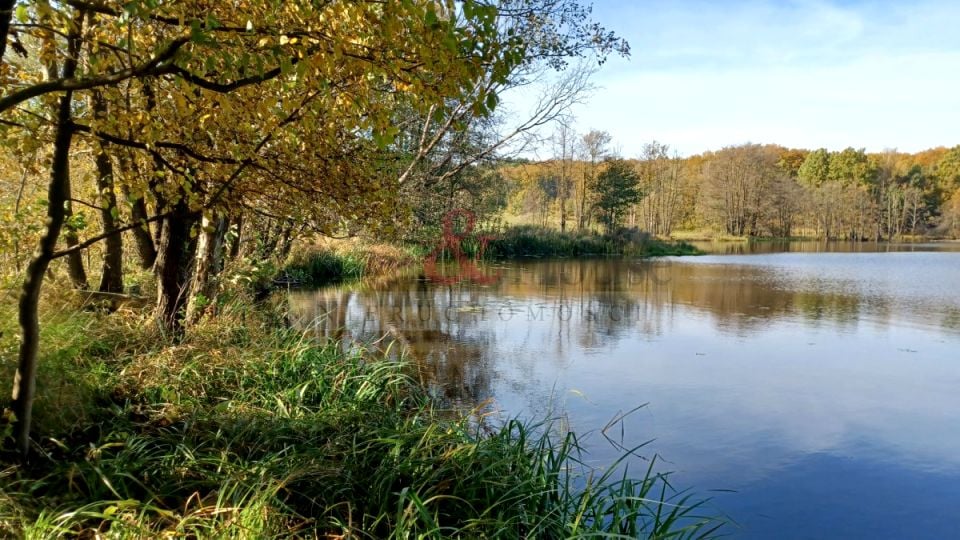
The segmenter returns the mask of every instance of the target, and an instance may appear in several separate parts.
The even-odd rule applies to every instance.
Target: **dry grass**
[[[420,261],[415,250],[356,238],[343,240],[324,238],[319,238],[297,245],[285,262],[281,271],[281,279],[289,283],[314,286],[346,280],[375,278],[395,273]]]

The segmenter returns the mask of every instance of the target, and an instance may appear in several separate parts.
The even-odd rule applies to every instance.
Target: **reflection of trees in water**
[[[668,264],[671,268],[672,297],[675,303],[694,307],[712,317],[719,330],[742,336],[750,335],[770,326],[787,317],[801,315],[807,322],[827,322],[839,327],[855,325],[864,307],[864,299],[856,294],[821,293],[800,289],[772,270],[764,267],[723,264]]]
[[[520,278],[504,286],[502,292],[521,297],[527,296],[532,292],[547,300],[545,308],[536,310],[532,317],[549,319],[557,323],[559,334],[573,335],[580,348],[602,348],[612,344],[625,335],[638,330],[645,335],[657,335],[663,332],[664,315],[672,311],[669,301],[669,292],[657,285],[663,279],[652,266],[621,260],[574,260],[537,263],[534,271],[519,274]],[[531,276],[536,284],[536,291],[528,291],[526,276]]]
[[[842,328],[857,326],[861,310],[861,299],[855,296],[836,294],[822,294],[810,292],[801,292],[793,295],[793,304],[798,312],[802,314],[805,320],[809,323],[829,322],[832,326]]]
[[[377,349],[394,358],[403,353],[413,363],[424,386],[436,397],[444,398],[453,406],[471,409],[491,398],[490,384],[493,370],[486,352],[493,350],[492,335],[477,324],[480,319],[470,312],[470,306],[476,306],[481,299],[475,292],[453,286],[433,287],[420,280],[400,280],[380,289],[368,291],[351,291],[345,288],[335,288],[291,294],[291,306],[296,326],[318,339],[334,339],[347,348],[358,346]]]
[[[370,290],[331,289],[291,294],[291,307],[299,327],[322,339],[336,339],[348,347],[360,343],[405,352],[417,367],[427,389],[457,406],[470,409],[492,397],[492,385],[498,369],[510,371],[506,384],[525,386],[517,394],[542,397],[550,394],[550,381],[535,380],[543,368],[561,370],[584,349],[604,349],[633,334],[653,339],[670,331],[673,326],[694,317],[711,318],[719,331],[741,336],[754,334],[788,317],[812,326],[847,327],[858,324],[866,311],[878,322],[888,321],[901,306],[887,297],[864,295],[852,286],[847,294],[842,286],[828,292],[812,283],[798,287],[797,280],[760,266],[613,259],[522,262],[501,268],[502,281],[492,286],[430,284],[422,279],[401,278]],[[960,328],[960,312],[945,313],[943,327]],[[504,352],[504,344],[496,345],[498,331],[514,350]],[[508,360],[493,357],[498,351],[512,355]],[[895,315],[927,317],[919,312]]]
[[[944,328],[948,328],[954,330],[960,330],[960,309],[955,308],[953,309],[949,309],[944,315],[941,324]]]
[[[675,322],[677,309],[689,309],[712,317],[720,331],[743,335],[758,331],[774,323],[785,314],[803,313],[809,320],[823,320],[842,325],[855,323],[866,301],[855,294],[820,294],[794,290],[781,284],[771,270],[756,266],[673,263],[669,261],[637,261],[610,259],[537,262],[507,272],[508,277],[496,292],[518,297],[538,296],[567,309],[567,320],[561,321],[567,332],[576,333],[578,346],[590,348],[602,348],[629,334],[637,333],[652,338],[662,335]],[[881,313],[890,310],[883,299],[870,299],[870,305]]]

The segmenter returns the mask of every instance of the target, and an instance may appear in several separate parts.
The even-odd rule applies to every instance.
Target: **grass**
[[[432,401],[411,376],[413,367],[358,351],[345,353],[335,344],[316,344],[281,326],[282,314],[254,310],[242,299],[225,306],[215,322],[205,321],[176,346],[165,342],[130,315],[71,311],[62,305],[44,320],[44,344],[37,421],[38,455],[29,468],[7,459],[0,464],[0,536],[39,538],[74,536],[89,538],[335,538],[468,538],[705,537],[715,533],[720,523],[704,515],[701,501],[669,487],[668,477],[651,467],[634,478],[622,461],[600,471],[584,466],[579,438],[549,425],[512,420],[490,433]],[[4,346],[11,337],[4,321]]]
[[[676,241],[685,241],[689,242],[694,241],[733,242],[745,242],[749,241],[749,237],[745,236],[740,236],[730,235],[724,232],[711,229],[691,229],[689,230],[676,230],[670,233],[670,238]]]
[[[302,286],[319,286],[339,282],[386,275],[417,262],[419,253],[413,248],[400,247],[387,244],[366,242],[358,240],[343,241],[327,240],[318,240],[313,243],[299,246],[291,254],[284,263],[279,273],[278,282]]]
[[[600,234],[590,231],[561,232],[553,229],[527,225],[510,227],[489,242],[486,254],[494,258],[607,256],[613,255],[634,256],[642,257],[674,255],[691,255],[700,253],[693,246],[684,242],[666,242],[652,237],[635,229],[622,229],[612,234]]]

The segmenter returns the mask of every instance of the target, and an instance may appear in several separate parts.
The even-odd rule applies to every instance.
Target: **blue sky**
[[[599,129],[609,131],[624,157],[637,156],[644,143],[655,139],[668,145],[683,156],[745,142],[776,143],[792,147],[840,149],[851,145],[877,151],[887,148],[914,151],[936,146],[960,144],[960,0],[854,2],[850,1],[697,1],[595,0],[594,19],[629,40],[633,51],[630,59],[613,58],[593,79],[599,87],[586,104],[575,109],[577,130]]]

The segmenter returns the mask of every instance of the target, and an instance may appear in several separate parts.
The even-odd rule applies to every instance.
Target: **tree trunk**
[[[190,211],[186,201],[180,200],[171,207],[171,215],[163,220],[162,234],[155,266],[158,292],[157,297],[156,315],[161,327],[176,339],[183,337],[185,310],[188,301],[191,264],[197,243],[191,239],[191,229],[196,220],[196,214]]]
[[[267,259],[275,253],[280,241],[283,231],[284,221],[279,219],[276,223],[276,230],[274,230],[272,225],[267,225],[267,235],[264,240],[262,247],[261,258]]]
[[[567,226],[567,206],[568,190],[567,169],[566,158],[564,154],[561,166],[561,174],[560,174],[558,190],[560,209],[560,222],[561,232],[566,232]]]
[[[217,292],[217,277],[222,269],[225,236],[228,228],[229,220],[224,216],[209,217],[205,215],[202,219],[200,232],[196,252],[195,270],[193,280],[192,289],[187,309],[187,321],[191,323],[197,322],[204,313],[204,308],[214,302]]]
[[[69,173],[65,175],[63,188],[66,194],[64,201],[64,223],[66,227],[62,230],[65,243],[69,247],[75,247],[79,242],[75,227],[71,222],[73,216],[71,199],[72,195]],[[44,67],[48,79],[53,80],[61,76],[56,59],[56,37],[52,32],[43,36],[41,58],[44,52],[48,54]],[[68,272],[73,286],[78,289],[88,289],[89,286],[82,259],[82,253],[78,251],[67,256]],[[76,70],[76,59],[80,49],[68,55],[63,64],[63,78],[71,78]],[[48,17],[44,16],[40,18],[44,24],[52,24]],[[67,115],[66,120],[67,124],[72,123],[71,116]],[[79,41],[71,41],[70,46],[79,45]],[[58,115],[58,130],[60,120]],[[71,74],[67,75],[68,70]]]
[[[240,254],[243,230],[243,215],[239,213],[237,217],[234,221],[235,229],[235,234],[231,241],[229,251],[229,256],[231,260],[237,259]]]
[[[118,206],[114,189],[114,173],[112,159],[106,151],[105,145],[101,145],[95,159],[97,171],[97,185],[99,194],[100,212],[104,233],[117,229]],[[114,234],[106,237],[101,280],[99,286],[99,292],[116,293],[123,293],[123,257],[122,234]],[[108,112],[100,91],[94,91],[91,97],[93,112],[96,117],[103,117]]]
[[[73,134],[71,109],[73,94],[68,90],[60,99],[57,111],[57,126],[53,150],[50,182],[48,188],[47,221],[46,230],[40,239],[38,252],[28,265],[18,307],[18,320],[21,330],[21,337],[18,360],[18,367],[15,375],[12,396],[12,410],[16,418],[14,433],[17,448],[23,458],[29,454],[32,409],[35,396],[40,333],[38,307],[43,278],[54,255],[60,232],[67,217],[66,206],[70,197],[70,150]],[[63,78],[71,78],[75,75],[83,15],[79,13],[75,19],[68,43],[69,51],[63,67]]]
[[[71,252],[67,257],[68,271],[70,279],[74,287],[78,289],[85,290],[89,289],[89,285],[82,258],[82,251]],[[68,224],[64,231],[64,239],[68,248],[75,247],[79,242],[77,231]],[[64,206],[65,221],[69,221],[73,216],[72,209],[72,205],[70,201],[72,191],[69,178],[66,178],[66,188],[67,195]]]
[[[157,256],[157,251],[150,230],[149,224],[145,224],[132,230],[140,260],[140,267],[145,270],[153,267]],[[133,201],[131,208],[131,219],[135,222],[146,221],[149,217],[144,197],[141,197]]]
[[[292,245],[294,224],[292,220],[288,220],[282,228],[279,236],[280,238],[278,245],[275,251],[272,252],[276,254],[277,261],[283,262],[289,254]]]
[[[10,23],[12,17],[15,0],[0,0],[0,65],[2,65],[3,59],[5,53]]]
[[[152,155],[153,168],[148,185],[151,192],[154,195],[156,215],[165,212],[167,205],[167,200],[160,188],[164,180],[165,167],[162,161],[157,155]],[[156,109],[156,97],[151,85],[147,81],[143,81],[142,88],[142,92],[145,98],[145,107],[149,115]],[[168,220],[161,220],[154,225],[153,232],[153,243],[159,249],[166,225]]]
[[[140,267],[145,270],[153,267],[157,254],[155,244],[148,223],[132,230],[140,262]],[[136,222],[145,221],[149,216],[145,200],[142,196],[133,200],[131,204],[131,221]],[[135,176],[139,176],[139,168],[133,156],[126,157],[120,153],[120,164],[124,171],[128,171]],[[128,186],[122,185],[123,194],[128,201],[132,198]]]

